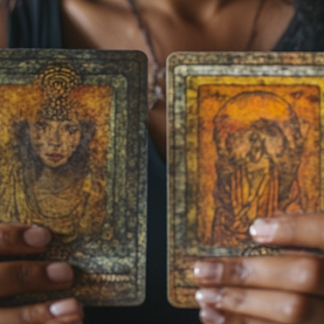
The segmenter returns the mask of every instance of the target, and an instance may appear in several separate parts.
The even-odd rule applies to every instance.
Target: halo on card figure
[[[215,214],[212,229],[214,244],[221,245],[233,244],[232,239],[235,235],[238,244],[249,240],[248,229],[251,223],[258,218],[272,215],[278,211],[296,210],[301,209],[300,200],[300,190],[298,182],[298,172],[303,152],[304,137],[302,134],[298,118],[290,104],[274,93],[259,91],[241,93],[227,101],[219,111],[214,119],[214,137],[218,158],[216,164],[217,180],[215,186]],[[227,242],[228,238],[232,242]]]

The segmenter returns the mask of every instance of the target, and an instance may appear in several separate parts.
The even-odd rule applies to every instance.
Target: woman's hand
[[[60,263],[21,261],[12,261],[10,262],[0,262],[0,297],[10,296],[24,293],[49,291],[69,288],[73,282],[73,272],[71,267],[66,263]],[[14,308],[0,308],[0,324],[78,324],[82,322],[83,313],[81,308],[74,298],[64,300]],[[2,256],[40,253],[45,251],[47,245],[51,239],[51,235],[49,231],[43,228],[18,225],[10,225],[0,224],[0,255]]]
[[[324,260],[302,252],[273,257],[220,258],[212,262],[197,262],[194,272],[198,285],[202,287],[196,294],[196,299],[201,308],[200,316],[202,323],[209,324],[215,323],[242,324],[322,324],[324,320]],[[283,246],[324,249],[324,215],[319,213],[306,215],[287,215],[256,221],[249,230],[255,241],[264,244],[271,244]]]

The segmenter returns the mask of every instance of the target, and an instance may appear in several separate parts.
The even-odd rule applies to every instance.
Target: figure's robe
[[[279,211],[283,211],[300,210],[300,194],[296,180],[291,183],[288,199],[281,200],[279,194],[279,180],[278,171],[275,165],[265,156],[263,160],[254,165],[251,163],[241,166],[234,172],[227,177],[218,179],[215,190],[215,202],[216,206],[212,230],[213,244],[217,246],[236,246],[249,240],[249,227],[257,218],[270,217]]]
[[[69,242],[75,239],[80,235],[91,235],[100,230],[104,222],[106,211],[106,191],[103,179],[89,172],[84,178],[73,183],[59,192],[53,193],[46,191],[36,193],[32,185],[26,182],[24,176],[22,163],[16,160],[9,163],[1,162],[0,175],[0,221],[5,222],[18,222],[29,225],[34,224],[43,226],[48,228],[55,234],[59,235],[64,242]]]

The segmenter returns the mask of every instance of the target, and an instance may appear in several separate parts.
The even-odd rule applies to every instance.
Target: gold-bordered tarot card
[[[324,55],[320,53],[178,53],[171,55],[168,61],[168,96],[169,138],[168,147],[169,169],[168,187],[169,191],[168,220],[168,234],[169,300],[176,307],[197,307],[194,297],[196,288],[193,279],[193,266],[196,260],[226,256],[271,255],[279,253],[279,249],[262,246],[253,243],[248,230],[255,219],[273,215],[277,212],[311,212],[324,209],[322,174],[324,170],[323,135],[324,65]]]
[[[147,60],[144,53],[133,51],[29,50],[1,50],[0,58],[0,222],[33,224],[49,228],[53,235],[53,240],[46,253],[39,256],[23,257],[31,260],[66,261],[74,266],[76,279],[72,288],[66,291],[18,296],[2,300],[1,305],[9,305],[39,302],[52,299],[74,296],[87,306],[139,305],[145,298],[146,232],[146,192],[147,178],[146,173],[147,65]]]

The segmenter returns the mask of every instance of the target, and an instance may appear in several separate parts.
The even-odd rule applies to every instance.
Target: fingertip
[[[76,298],[66,298],[68,299],[58,300],[48,302],[47,306],[50,313],[53,318],[44,324],[83,324],[84,313],[83,309],[83,305],[78,302]]]
[[[82,317],[84,316],[83,308],[82,307],[75,298],[69,298],[67,299],[62,300],[54,302],[50,305],[49,310],[52,315],[56,317],[61,317],[74,315],[78,315]]]
[[[271,243],[273,240],[278,229],[279,225],[278,221],[274,218],[269,218],[265,219],[259,218],[261,219],[258,219],[250,226],[249,231],[250,234],[255,241],[261,243]]]
[[[47,275],[51,282],[56,283],[68,283],[73,281],[74,277],[74,273],[72,267],[68,263],[62,262],[55,262],[50,264],[46,267],[46,271]]]
[[[324,227],[324,214],[319,212],[313,213],[298,213],[295,212],[291,213],[287,213],[279,217],[274,217],[257,219],[250,227],[249,231],[253,240],[261,244],[270,244],[280,246],[285,246],[321,249],[324,249],[323,229]]]
[[[216,309],[209,308],[205,308],[201,310],[199,315],[202,322],[205,323],[224,324],[225,322],[225,316],[218,311],[214,310]]]
[[[194,268],[193,272],[195,277],[199,277],[201,273],[201,269],[203,265],[204,264],[200,261],[198,261],[194,264]]]
[[[224,265],[222,262],[218,261],[216,262],[198,262],[195,264],[194,273],[194,278],[197,282],[201,283],[205,283],[210,282],[216,283],[220,281],[222,276],[223,276],[224,270]]]
[[[46,228],[41,227],[36,225],[34,225],[24,231],[23,234],[23,239],[26,244],[31,247],[38,248],[46,247],[50,242],[52,237],[50,231]]]

